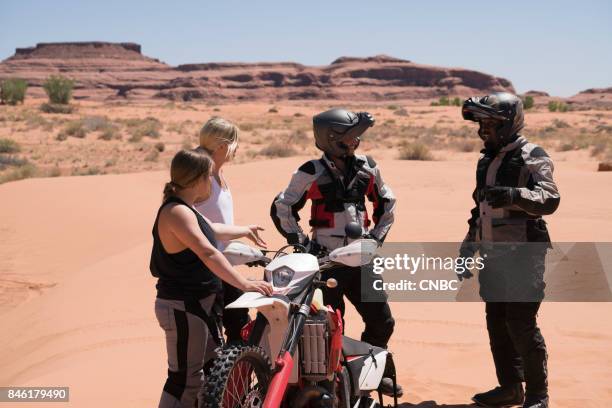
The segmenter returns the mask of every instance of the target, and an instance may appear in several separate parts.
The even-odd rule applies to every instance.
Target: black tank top
[[[164,202],[158,211],[152,232],[153,236],[153,245],[150,263],[150,270],[153,276],[158,278],[157,289],[157,297],[164,299],[177,300],[185,300],[202,299],[214,293],[218,293],[222,291],[221,281],[200,259],[191,249],[187,248],[177,253],[171,254],[164,249],[158,233],[158,223],[161,210],[170,203],[176,203],[187,206],[196,216],[201,230],[212,245],[216,247],[216,242],[213,231],[201,214],[178,197],[171,197]]]

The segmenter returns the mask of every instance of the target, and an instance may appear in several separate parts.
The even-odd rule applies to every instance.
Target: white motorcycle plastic
[[[370,393],[378,389],[384,373],[389,371],[395,387],[395,370],[388,350],[342,336],[342,320],[339,312],[323,304],[322,286],[333,288],[337,285],[336,279],[320,280],[321,271],[341,265],[357,267],[369,264],[376,253],[377,242],[371,239],[358,239],[319,258],[307,253],[284,253],[282,247],[271,260],[261,251],[237,241],[231,242],[223,252],[232,265],[257,263],[265,265],[264,278],[273,285],[274,295],[269,297],[255,292],[247,292],[225,308],[256,308],[258,317],[242,332],[246,345],[228,347],[219,356],[209,374],[209,378],[203,389],[203,407],[298,407],[314,406],[345,407],[369,407],[382,406],[382,395],[379,389],[379,403],[371,399]],[[393,400],[397,407],[397,394]]]

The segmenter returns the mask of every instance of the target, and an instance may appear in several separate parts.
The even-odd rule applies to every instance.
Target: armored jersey
[[[470,227],[465,241],[500,242],[550,242],[545,224],[541,217],[553,213],[559,205],[560,197],[557,187],[553,179],[553,162],[542,148],[529,142],[520,135],[516,140],[505,146],[497,153],[492,155],[484,150],[478,162],[476,174],[477,185],[473,195],[475,206],[471,211],[472,215],[468,222]],[[493,209],[485,199],[486,188],[495,186],[512,187],[518,188],[520,195],[511,207]]]
[[[345,175],[336,168],[333,162],[324,155],[320,159],[307,161],[294,173],[288,187],[275,198],[271,208],[271,216],[279,232],[291,243],[303,243],[306,239],[306,235],[299,225],[299,212],[310,199],[312,203],[309,224],[312,228],[313,238],[321,245],[329,249],[333,249],[344,245],[345,234],[344,227],[351,222],[356,222],[362,226],[363,233],[369,233],[379,241],[383,241],[391,227],[394,217],[395,198],[390,188],[383,182],[379,169],[373,159],[368,156],[356,155],[349,160]],[[365,203],[366,197],[373,205],[372,220],[370,220]],[[374,226],[369,229],[373,220]]]

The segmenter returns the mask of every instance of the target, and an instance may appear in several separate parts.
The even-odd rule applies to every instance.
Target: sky
[[[366,56],[385,54],[423,64],[474,69],[511,80],[519,93],[531,90],[542,90],[557,96],[571,96],[584,89],[612,86],[612,2],[591,0],[521,1],[413,1],[405,0],[355,1],[229,0],[208,1],[108,0],[103,1],[71,0],[38,1],[32,0],[0,0],[0,60],[10,57],[16,48],[32,46],[39,42],[85,41],[135,42],[142,45],[142,53],[172,65],[201,62],[222,62],[291,61],[309,65],[325,65],[341,56]]]

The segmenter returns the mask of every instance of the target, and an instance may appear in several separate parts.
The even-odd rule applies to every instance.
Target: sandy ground
[[[154,281],[148,270],[152,224],[167,175],[165,171],[132,174],[24,180],[0,186],[0,386],[70,386],[72,407],[156,407],[165,374],[165,351],[163,335],[153,315]],[[405,393],[404,407],[465,407],[473,393],[492,387],[495,381],[484,323],[484,308],[482,303],[392,303],[397,323],[391,345]],[[540,323],[549,347],[550,388],[554,407],[604,407],[612,405],[612,321],[608,318],[612,305],[608,303],[545,303],[540,312]],[[378,160],[386,179],[399,198],[396,224],[387,240],[395,241],[458,241],[464,236],[469,209],[476,153],[468,153],[465,160],[425,162]],[[592,161],[558,161],[556,176],[563,198],[559,211],[549,219],[551,234],[556,241],[612,241],[611,193],[612,173],[596,173]],[[305,158],[296,157],[229,166],[225,172],[234,193],[237,223],[258,223],[266,228],[265,237],[273,249],[283,243],[267,214],[271,198],[287,183],[290,174]],[[348,313],[348,334],[358,336],[363,326],[352,308]]]

